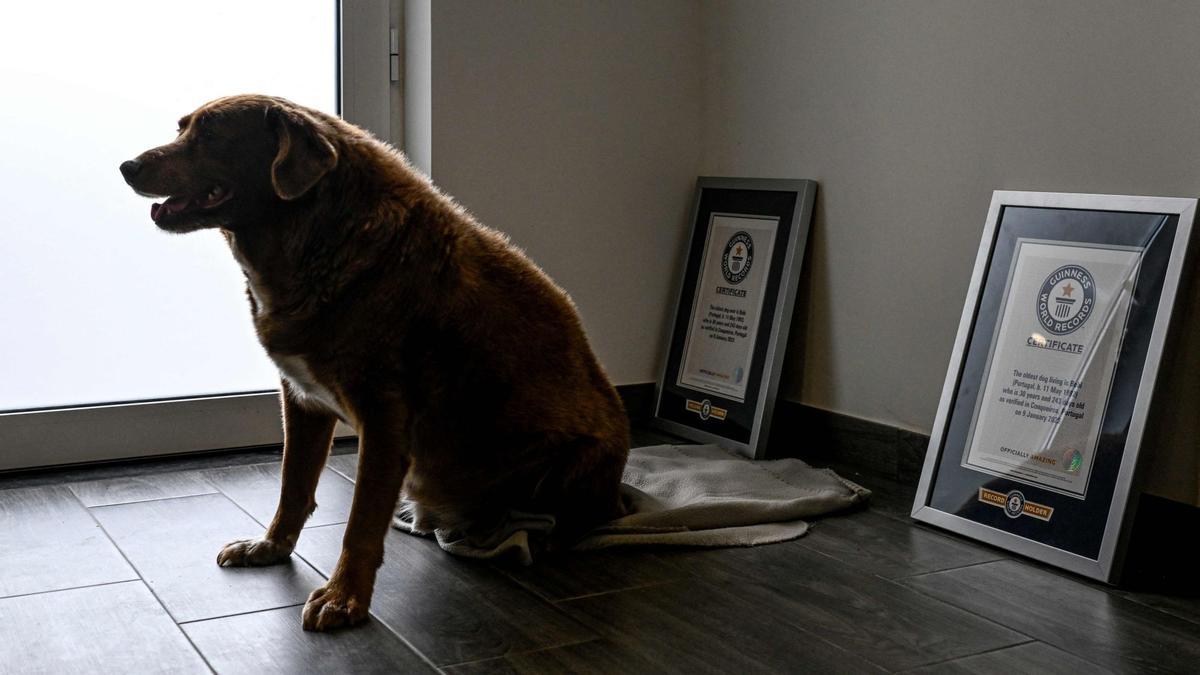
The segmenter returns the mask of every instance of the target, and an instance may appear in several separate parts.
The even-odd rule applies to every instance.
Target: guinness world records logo
[[[753,257],[753,239],[746,231],[739,231],[730,238],[725,247],[722,258],[722,275],[728,283],[736,285],[745,279],[751,268]]]
[[[1017,490],[1012,490],[1007,495],[1004,509],[1007,516],[1014,519],[1019,517],[1024,513],[1025,499],[1023,493]]]
[[[1071,333],[1081,327],[1092,314],[1095,303],[1095,282],[1089,271],[1080,265],[1070,264],[1058,268],[1045,279],[1038,293],[1036,308],[1039,323],[1046,331],[1059,336]]]

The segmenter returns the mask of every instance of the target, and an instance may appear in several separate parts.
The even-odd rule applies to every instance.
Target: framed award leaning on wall
[[[1131,518],[1131,492],[1145,425],[1161,362],[1196,208],[1194,199],[997,191],[992,200],[913,507],[913,518],[1096,579],[1112,583],[1119,574]]]
[[[817,186],[812,180],[759,179],[702,177],[698,181],[685,263],[664,366],[656,388],[654,425],[691,440],[715,443],[757,459],[764,455]]]

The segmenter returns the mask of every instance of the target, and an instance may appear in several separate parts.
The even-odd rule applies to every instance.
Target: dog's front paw
[[[278,564],[286,561],[290,558],[292,547],[261,538],[234,541],[226,545],[219,553],[217,557],[218,565],[222,567],[237,566],[264,566]]]
[[[357,625],[367,620],[370,598],[362,599],[355,593],[328,582],[327,584],[313,591],[303,609],[303,629],[309,631],[327,631]]]

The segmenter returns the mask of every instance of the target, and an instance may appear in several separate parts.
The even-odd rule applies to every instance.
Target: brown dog
[[[315,508],[314,493],[339,418],[357,428],[360,457],[354,497],[340,558],[327,583],[312,593],[303,611],[304,629],[326,630],[365,621],[387,530],[402,489],[437,526],[461,531],[484,530],[509,508],[555,514],[562,537],[570,537],[620,514],[618,488],[628,449],[628,425],[621,402],[590,349],[571,299],[502,235],[479,224],[390,147],[341,119],[270,96],[238,96],[215,100],[180,119],[178,139],[122,164],[121,173],[139,195],[168,197],[150,210],[154,222],[169,233],[220,227],[246,275],[250,304],[259,339],[281,371],[285,439],[280,503],[263,538],[230,543],[218,554],[219,565],[273,565],[289,558],[305,521]]]

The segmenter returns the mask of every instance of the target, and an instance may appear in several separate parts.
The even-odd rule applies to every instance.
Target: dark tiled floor
[[[1195,672],[1200,659],[1200,600],[1185,597],[1142,594],[1100,586],[910,522],[911,488],[838,466],[842,474],[875,490],[871,508],[816,521],[810,534],[798,541],[755,548],[712,550],[620,550],[546,557],[527,569],[450,558],[431,542],[391,532],[369,624],[359,629],[326,635],[300,631],[300,605],[335,562],[353,487],[355,455],[336,454],[322,477],[318,509],[289,565],[248,570],[217,568],[214,555],[225,541],[258,534],[272,514],[278,489],[278,454],[267,451],[0,477],[0,673],[187,673],[549,672],[634,673],[661,672],[876,672],[989,673]],[[648,432],[638,432],[639,445],[670,441]]]

